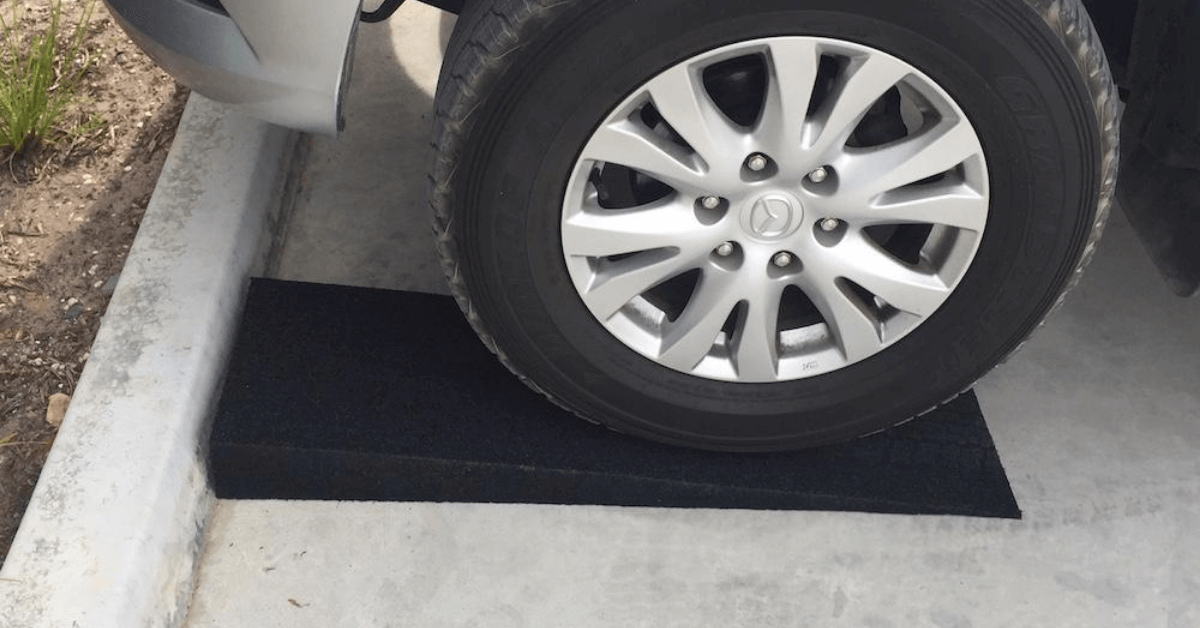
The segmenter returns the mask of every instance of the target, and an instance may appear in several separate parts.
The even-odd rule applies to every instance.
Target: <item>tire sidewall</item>
[[[475,148],[454,183],[461,226],[455,241],[476,306],[496,343],[512,364],[569,407],[633,432],[673,442],[708,442],[715,447],[753,448],[830,441],[879,428],[927,408],[967,387],[1029,333],[1053,302],[1079,256],[1096,205],[1098,160],[1090,100],[1065,49],[1039,16],[1018,0],[844,0],[837,2],[674,0],[640,2],[586,0],[564,4],[543,16],[481,104],[467,145]],[[822,376],[772,384],[729,383],[694,377],[660,366],[622,345],[592,317],[575,292],[562,258],[560,215],[566,181],[588,136],[613,107],[654,74],[703,51],[744,40],[778,35],[807,35],[849,40],[888,52],[920,69],[953,97],[978,132],[988,162],[991,202],[988,225],[972,266],[943,306],[909,335],[872,358]]]

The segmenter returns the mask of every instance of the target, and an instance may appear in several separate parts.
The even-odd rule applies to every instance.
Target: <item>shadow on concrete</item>
[[[423,195],[429,165],[434,93],[443,50],[455,23],[455,16],[415,3],[403,7],[386,23],[361,25],[355,55],[355,66],[345,108],[346,128],[339,138],[312,137],[307,162],[301,173],[295,205],[276,267],[265,274],[280,279],[441,293],[446,292],[430,231],[430,215]]]

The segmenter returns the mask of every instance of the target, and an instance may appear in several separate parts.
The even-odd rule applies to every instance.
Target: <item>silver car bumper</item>
[[[350,72],[350,55],[358,22],[361,0],[222,0],[224,12],[196,0],[105,0],[115,18],[141,48],[178,80],[213,100],[234,105],[245,113],[284,126],[315,133],[334,134],[339,130],[341,102]]]

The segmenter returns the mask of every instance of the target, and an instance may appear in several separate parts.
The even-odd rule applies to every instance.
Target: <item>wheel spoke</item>
[[[813,40],[797,39],[783,39],[770,42],[768,64],[768,83],[763,111],[754,132],[777,158],[786,159],[801,147],[805,119],[816,81],[820,58],[817,44]]]
[[[659,75],[650,81],[645,88],[660,115],[696,152],[704,161],[709,169],[717,167],[733,153],[735,162],[740,162],[740,149],[744,137],[715,105],[708,95],[699,76],[686,64],[681,64]]]
[[[820,312],[844,358],[849,362],[854,362],[878,352],[883,346],[876,321],[856,300],[842,289],[833,275],[808,272],[797,284]]]
[[[745,381],[772,381],[778,377],[778,319],[783,286],[775,282],[765,283],[763,290],[747,302],[747,307],[736,334],[733,344],[734,365],[739,378]]]
[[[810,149],[818,154],[843,146],[871,106],[890,89],[911,72],[904,64],[883,55],[870,55],[853,60],[840,86],[829,95],[829,101],[818,114],[814,131],[807,143]]]
[[[833,249],[839,262],[835,265],[838,275],[859,285],[897,309],[924,317],[929,315],[943,303],[950,291],[941,279],[934,274],[920,272],[900,262],[861,235],[848,237]]]
[[[693,195],[701,193],[706,187],[703,169],[686,149],[655,133],[644,125],[625,119],[606,124],[596,131],[583,151],[582,158],[631,168],[656,179],[682,192]]]
[[[608,210],[593,206],[566,213],[568,217],[563,222],[562,232],[564,253],[571,256],[603,257],[664,248],[690,249],[689,243],[704,244],[698,240],[703,237],[704,226],[697,221],[692,207],[671,197],[642,207],[618,210]]]
[[[926,131],[892,144],[877,148],[847,150],[839,162],[839,172],[843,174],[842,184],[853,193],[869,198],[947,171],[961,164],[969,158],[981,152],[979,142],[970,126],[960,120],[947,120]]]
[[[738,300],[734,291],[735,279],[732,274],[710,272],[702,276],[695,292],[683,311],[675,321],[665,325],[660,353],[657,359],[663,364],[682,371],[691,371],[708,354],[718,334]]]
[[[669,251],[657,251],[606,264],[604,268],[593,277],[592,284],[580,294],[586,305],[600,320],[607,320],[634,298],[663,282],[695,268],[697,264],[688,257]]]
[[[979,232],[983,230],[987,220],[988,202],[983,196],[963,184],[948,190],[943,188],[899,190],[887,194],[879,201],[867,208],[852,212],[840,217],[860,226],[888,224],[923,224],[942,225]]]

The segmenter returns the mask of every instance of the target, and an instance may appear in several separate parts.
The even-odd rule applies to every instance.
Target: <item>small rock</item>
[[[117,273],[108,278],[101,287],[100,290],[104,295],[112,295],[115,291],[120,277],[120,273]]]
[[[68,321],[76,319],[85,309],[81,303],[73,303],[63,312],[63,318]]]
[[[49,397],[47,407],[45,418],[46,423],[56,428],[61,425],[71,399],[69,395],[62,393],[55,393]]]

